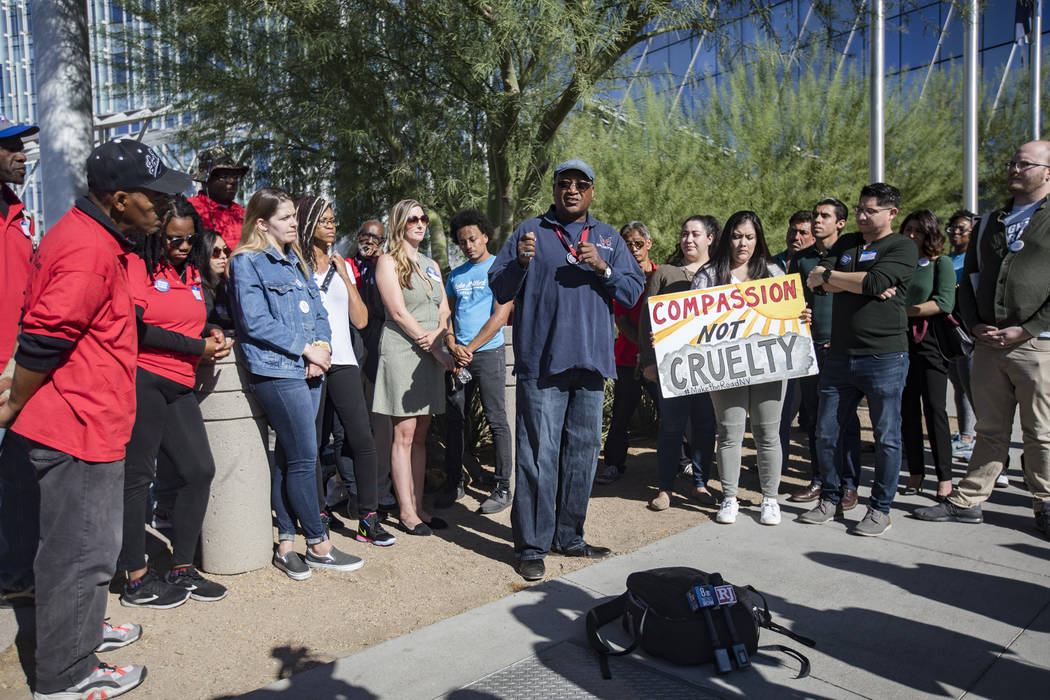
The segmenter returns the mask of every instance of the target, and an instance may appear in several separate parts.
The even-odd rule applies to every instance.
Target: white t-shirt
[[[333,365],[358,365],[357,359],[353,349],[350,327],[348,307],[349,299],[348,290],[343,280],[337,273],[333,274],[327,291],[320,289],[327,274],[327,269],[322,272],[315,272],[313,276],[314,280],[321,292],[322,302],[328,314],[328,318],[331,329],[331,344],[332,350],[331,361]],[[347,264],[347,273],[352,283],[355,282],[353,269]]]

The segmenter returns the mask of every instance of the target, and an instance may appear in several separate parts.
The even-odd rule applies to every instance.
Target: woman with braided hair
[[[137,257],[130,257],[128,275],[139,321],[139,351],[136,374],[137,416],[127,448],[125,472],[123,542],[117,566],[128,574],[120,600],[127,607],[172,608],[191,598],[213,602],[226,596],[226,588],[201,577],[192,565],[206,509],[215,468],[194,388],[196,365],[203,359],[221,358],[230,352],[230,344],[218,328],[204,336],[206,313],[199,271],[188,261],[202,242],[203,225],[198,214],[185,198],[177,194],[163,211],[160,229],[144,238]],[[146,568],[145,531],[149,485],[156,477],[155,463],[161,453],[173,467],[176,485],[171,520],[172,568],[162,577]]]
[[[346,483],[357,482],[357,513],[352,512],[353,504],[348,505],[348,517],[360,520],[355,535],[357,540],[383,546],[393,545],[397,538],[384,530],[378,518],[377,469],[376,451],[371,431],[368,409],[364,396],[359,364],[353,348],[350,323],[360,330],[368,324],[367,308],[357,289],[353,270],[334,248],[337,223],[329,202],[322,197],[302,197],[297,204],[298,238],[306,263],[319,290],[331,329],[331,363],[322,392],[317,418],[319,442],[326,401],[331,403],[343,429],[344,438],[353,454],[353,474],[339,473]],[[336,463],[341,471],[345,462],[337,458]],[[338,453],[341,443],[334,446]]]

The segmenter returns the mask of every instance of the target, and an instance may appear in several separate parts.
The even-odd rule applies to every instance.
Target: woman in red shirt
[[[204,336],[206,312],[199,271],[189,262],[194,247],[203,243],[201,218],[183,196],[177,194],[163,213],[160,230],[145,237],[137,257],[130,257],[128,275],[139,323],[139,351],[136,374],[137,416],[127,450],[125,473],[123,542],[117,568],[128,573],[120,599],[123,606],[164,609],[179,606],[189,598],[211,601],[226,597],[226,588],[201,577],[192,565],[207,505],[215,467],[193,385],[199,360],[219,358],[229,353],[229,344],[219,329]],[[144,524],[147,520],[148,489],[156,474],[155,462],[162,453],[178,476],[171,522],[172,566],[163,576],[146,568]]]

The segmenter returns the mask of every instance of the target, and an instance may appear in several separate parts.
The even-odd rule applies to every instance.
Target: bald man
[[[1035,513],[1035,528],[1050,537],[1050,294],[1050,270],[1045,263],[1050,257],[1050,207],[1046,206],[1050,188],[1050,141],[1034,141],[1021,145],[1006,164],[1007,186],[1013,197],[1004,207],[983,217],[976,237],[967,250],[958,297],[959,309],[975,340],[972,374],[972,385],[981,389],[974,406],[977,419],[976,440],[968,472],[945,502],[915,511],[915,516],[926,521],[982,522],[981,504],[988,498],[1007,458],[1015,409],[1019,407],[1024,447],[1024,460]]]

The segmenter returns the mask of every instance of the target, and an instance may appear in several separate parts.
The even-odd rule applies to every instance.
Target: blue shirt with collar
[[[307,345],[317,341],[331,342],[331,332],[326,311],[321,300],[320,293],[312,277],[303,274],[297,257],[291,249],[284,256],[272,246],[264,251],[254,251],[236,254],[231,259],[228,292],[239,345],[248,368],[252,373],[267,377],[304,378],[306,365],[302,352]]]
[[[525,221],[515,230],[496,257],[489,272],[489,283],[497,301],[504,304],[514,299],[513,332],[516,375],[526,378],[546,378],[573,369],[596,371],[606,378],[615,378],[613,300],[628,308],[633,306],[641,295],[645,281],[643,273],[616,230],[588,215],[586,221],[561,224],[552,206],[544,215]],[[563,230],[568,241],[576,248],[584,229],[588,230],[588,241],[595,244],[599,254],[612,271],[608,280],[585,264],[569,264],[566,255],[568,250],[554,230],[557,226]],[[528,231],[536,236],[536,253],[526,269],[517,260],[517,242]]]

